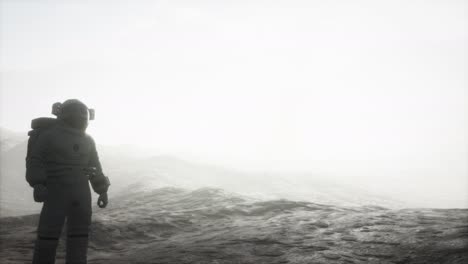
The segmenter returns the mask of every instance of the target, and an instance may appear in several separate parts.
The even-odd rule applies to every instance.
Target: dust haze
[[[107,2],[1,1],[1,72],[2,182],[13,173],[17,185],[23,185],[23,154],[20,150],[32,118],[49,115],[51,103],[77,97],[97,109],[97,120],[92,122],[88,130],[98,143],[105,169],[111,178],[125,186],[140,181],[154,182],[155,187],[164,185],[191,188],[212,186],[244,194],[319,202],[343,200],[356,194],[363,195],[361,203],[386,200],[388,204],[410,207],[466,208],[468,204],[468,133],[466,81],[468,36],[467,5],[462,1],[391,1],[328,2],[300,1],[137,1],[131,5],[124,1]],[[337,194],[320,197],[319,192],[332,193],[332,188]]]

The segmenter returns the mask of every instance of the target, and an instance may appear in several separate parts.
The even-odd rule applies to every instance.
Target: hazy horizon
[[[130,5],[124,1],[77,2],[47,1],[27,2],[2,0],[0,4],[0,126],[19,132],[27,131],[32,118],[50,115],[51,104],[77,97],[96,110],[96,120],[90,123],[89,132],[99,144],[112,145],[125,144],[148,148],[182,157],[244,170],[263,171],[305,171],[405,197],[414,196],[468,207],[468,81],[468,3],[464,1],[330,1],[135,1]]]

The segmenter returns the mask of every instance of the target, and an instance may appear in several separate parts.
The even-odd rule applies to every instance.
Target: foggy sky
[[[27,131],[32,118],[49,114],[52,103],[77,97],[96,109],[97,120],[92,122],[89,131],[101,144],[134,144],[242,169],[307,171],[373,186],[378,189],[401,188],[402,195],[419,195],[430,198],[432,193],[468,205],[468,111],[467,107],[468,5],[465,1],[80,1],[2,1],[0,11],[0,63],[1,79],[0,102],[0,126],[19,131]]]

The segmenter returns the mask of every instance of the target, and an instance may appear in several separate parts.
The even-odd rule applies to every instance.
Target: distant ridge
[[[27,134],[28,133],[24,133],[13,131],[9,129],[2,127],[0,127],[0,152],[4,152],[25,141],[28,139]]]
[[[302,201],[341,206],[379,206],[391,208],[400,208],[405,207],[402,202],[374,193],[336,182],[326,178],[311,174],[307,175],[272,173],[252,173],[228,169],[218,166],[188,161],[169,155],[145,153],[137,148],[133,148],[125,145],[115,146],[98,145],[99,154],[105,173],[110,177],[112,186],[109,192],[111,199],[127,192],[130,186],[142,192],[148,192],[165,187],[171,187],[189,190],[195,190],[203,188],[213,188],[264,201],[285,199],[292,201]],[[0,181],[0,215],[5,216],[21,215],[38,212],[40,205],[32,201],[32,190],[25,180],[25,159],[27,144],[27,138],[26,133],[4,133],[11,136],[10,139],[16,136],[15,144],[4,151],[0,157],[1,168]]]

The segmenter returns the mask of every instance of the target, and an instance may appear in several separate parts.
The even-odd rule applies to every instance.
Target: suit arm
[[[109,178],[104,175],[96,147],[94,140],[90,137],[91,146],[91,150],[89,163],[88,166],[94,168],[93,172],[90,177],[90,181],[93,189],[96,193],[101,194],[103,194],[107,192],[110,185],[110,183]]]

